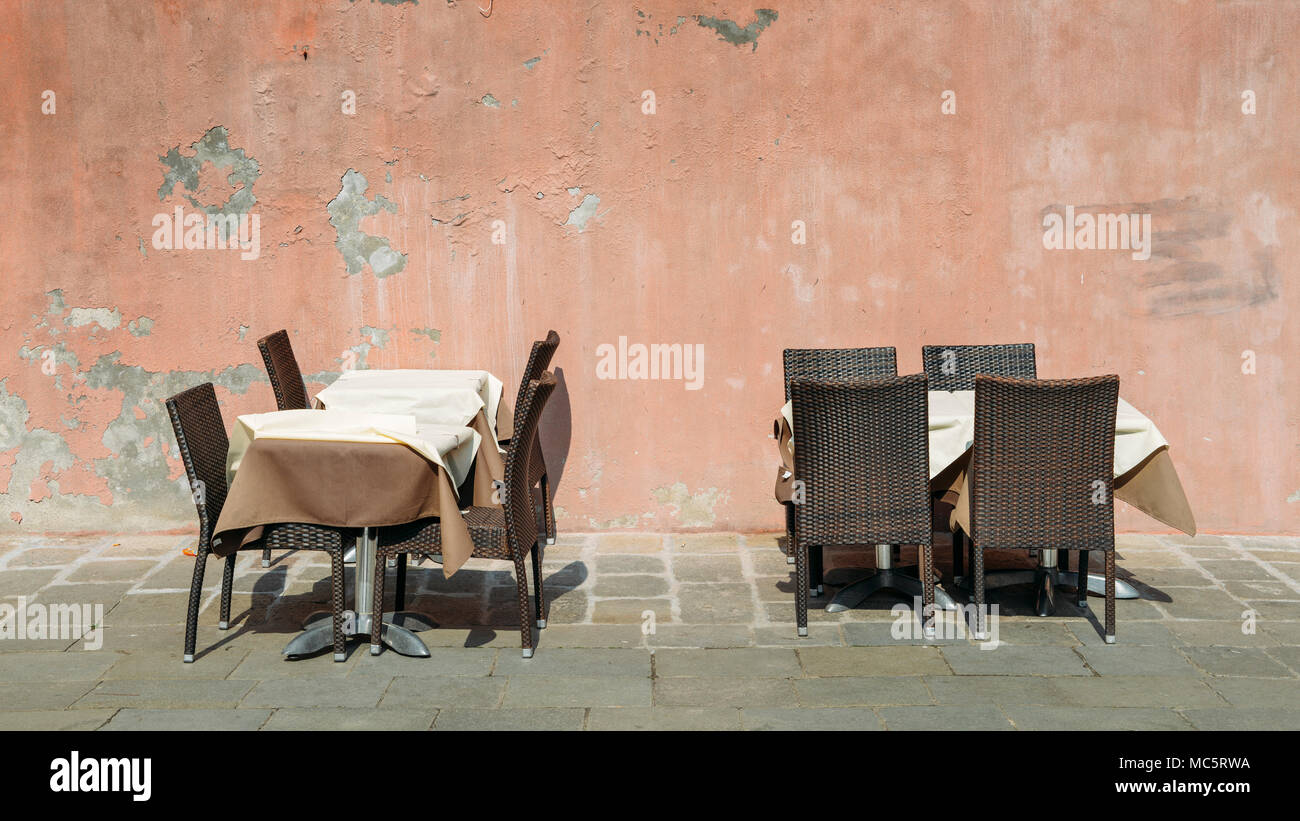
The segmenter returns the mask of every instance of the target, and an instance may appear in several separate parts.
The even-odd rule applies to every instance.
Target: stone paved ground
[[[474,561],[449,581],[430,564],[412,570],[413,607],[444,625],[422,634],[433,658],[408,660],[389,651],[376,658],[354,643],[344,664],[324,656],[289,662],[279,654],[307,614],[326,605],[329,569],[318,554],[279,555],[267,571],[251,552],[239,560],[232,630],[216,631],[218,564],[210,561],[196,664],[181,664],[182,624],[193,560],[181,554],[192,534],[0,538],[0,603],[104,603],[103,647],[90,651],[83,641],[0,639],[0,729],[296,728],[469,729],[1037,729],[1041,728],[1300,729],[1300,538],[1120,536],[1121,576],[1139,583],[1143,599],[1118,603],[1118,645],[1105,646],[1097,633],[1098,597],[1084,615],[1065,603],[1058,618],[1029,616],[1027,587],[991,592],[1002,608],[999,648],[986,650],[964,636],[926,643],[891,637],[891,597],[878,595],[861,610],[835,615],[812,610],[810,638],[795,638],[790,568],[773,535],[587,535],[564,538],[548,550],[544,567],[551,614],[534,659],[521,659],[512,577],[505,563]],[[868,551],[828,551],[828,593],[872,560]],[[1254,613],[1254,631],[1243,631],[1243,614]],[[644,632],[646,610],[654,613],[654,632]],[[948,570],[948,548],[941,548],[938,564]]]

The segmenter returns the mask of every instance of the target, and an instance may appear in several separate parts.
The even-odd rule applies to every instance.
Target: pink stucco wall
[[[228,418],[274,405],[253,341],[284,326],[316,388],[346,364],[375,367],[488,367],[514,388],[529,343],[553,326],[564,338],[555,361],[565,388],[546,421],[547,453],[558,464],[560,529],[777,529],[783,518],[771,495],[776,449],[766,435],[781,400],[781,350],[788,346],[897,345],[901,372],[919,371],[921,344],[1034,341],[1042,377],[1119,373],[1122,395],[1160,424],[1203,530],[1300,534],[1300,390],[1295,287],[1300,132],[1297,51],[1300,6],[1265,2],[771,2],[776,15],[716,2],[567,3],[499,0],[486,18],[474,2],[172,3],[7,3],[0,33],[0,248],[0,529],[53,530],[180,527],[193,523],[161,399],[198,381],[215,380]],[[234,202],[260,220],[259,252],[156,249],[154,215],[224,202],[256,176]],[[1065,208],[1153,215],[1150,260],[1119,250],[1045,250],[1042,217]],[[631,343],[703,344],[705,382],[598,380],[596,349],[623,336]],[[187,187],[183,172],[205,134],[215,152]],[[350,273],[338,241],[361,243],[375,236]],[[1124,509],[1121,528],[1160,531],[1158,523]],[[365,194],[340,194],[349,168],[369,181]],[[792,243],[793,221],[805,222],[807,244]]]

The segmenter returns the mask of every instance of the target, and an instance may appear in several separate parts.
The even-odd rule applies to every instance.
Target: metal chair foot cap
[[[556,544],[556,538],[552,537],[548,537],[545,542],[548,545],[552,545]]]
[[[522,658],[531,658],[533,655],[533,649],[529,648],[524,648],[522,651]]]
[[[370,644],[370,651],[371,655],[380,655],[382,651],[382,645],[376,644]]]
[[[333,658],[334,662],[344,662],[346,659],[346,653],[334,653]]]
[[[183,654],[183,663],[194,663],[194,656],[191,654]]]
[[[802,637],[806,637],[808,634],[808,627],[798,627],[798,636]]]
[[[226,630],[230,627],[228,621],[220,621],[218,625],[218,629],[222,630]]]
[[[1116,644],[1116,637],[1113,635],[1105,635],[1105,644]]]
[[[794,565],[796,562],[795,558],[792,556],[787,556],[787,564],[792,565]]]
[[[536,622],[539,629],[545,629],[547,626],[547,619],[540,619]]]
[[[262,559],[261,562],[261,566],[264,568],[269,568],[270,566],[270,561],[267,559]]]

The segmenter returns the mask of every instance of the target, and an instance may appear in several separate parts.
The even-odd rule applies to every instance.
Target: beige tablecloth
[[[437,515],[442,521],[444,573],[450,577],[469,558],[473,546],[460,511],[457,487],[465,480],[477,452],[496,448],[481,448],[482,433],[466,426],[419,424],[410,416],[333,411],[302,410],[240,416],[235,425],[227,465],[233,479],[214,534],[214,552],[223,556],[260,538],[264,524],[295,522],[351,528],[388,526]],[[492,494],[490,475],[476,471],[475,496]]]
[[[1120,397],[1117,407],[1115,441],[1115,496],[1165,524],[1192,535],[1196,532],[1195,521],[1179,479],[1168,454],[1168,443],[1151,420]],[[969,530],[969,498],[966,485],[966,471],[974,430],[974,391],[930,391],[928,395],[929,409],[929,450],[931,489],[943,493],[954,508],[952,520]],[[788,502],[792,496],[794,439],[793,435],[792,403],[787,400],[774,427],[782,462],[778,471],[775,494],[779,501]]]

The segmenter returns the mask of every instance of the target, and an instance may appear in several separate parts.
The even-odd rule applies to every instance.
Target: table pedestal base
[[[911,568],[893,568],[892,563],[892,548],[888,545],[876,545],[877,570],[872,574],[851,584],[840,590],[825,608],[826,612],[842,612],[855,608],[873,594],[884,589],[890,589],[914,599],[923,598],[923,584],[918,575],[910,573]],[[959,609],[955,601],[941,587],[935,585],[935,604],[938,609],[953,611]]]
[[[429,651],[411,629],[398,623],[403,617],[412,616],[409,623],[413,629],[430,629],[429,623],[414,614],[398,613],[386,613],[381,630],[381,641],[394,650],[404,655],[422,657],[429,657]],[[282,651],[285,656],[311,655],[333,645],[333,618],[325,618],[317,621],[292,640]],[[349,628],[345,627],[345,638],[363,638],[369,642],[372,615],[355,615]],[[335,662],[344,660],[336,653]],[[415,623],[422,625],[416,628]]]
[[[985,590],[1024,584],[1035,585],[1035,609],[1038,616],[1050,616],[1055,614],[1055,588],[1065,588],[1078,589],[1079,575],[1077,571],[1060,570],[1057,565],[1057,551],[1053,549],[1039,550],[1039,566],[1032,569],[996,571],[985,574]],[[1105,577],[1089,573],[1086,577],[1087,592],[1097,595],[1105,596]],[[1140,599],[1140,593],[1131,585],[1117,578],[1116,583],[1116,599]],[[963,588],[969,590],[971,583],[970,577],[961,577],[954,580]]]
[[[364,637],[369,639],[375,603],[373,599],[377,538],[373,528],[364,528],[355,545],[356,566],[354,599],[355,611],[345,622],[345,638]],[[413,631],[436,628],[436,623],[416,613],[401,611],[384,614],[380,640],[395,651],[408,656],[429,657],[429,650]],[[305,631],[290,641],[282,651],[285,656],[299,656],[313,654],[333,645],[333,626],[332,611],[313,613],[305,622]],[[344,661],[343,654],[335,654],[334,661]],[[377,653],[379,648],[372,645],[372,653]]]

